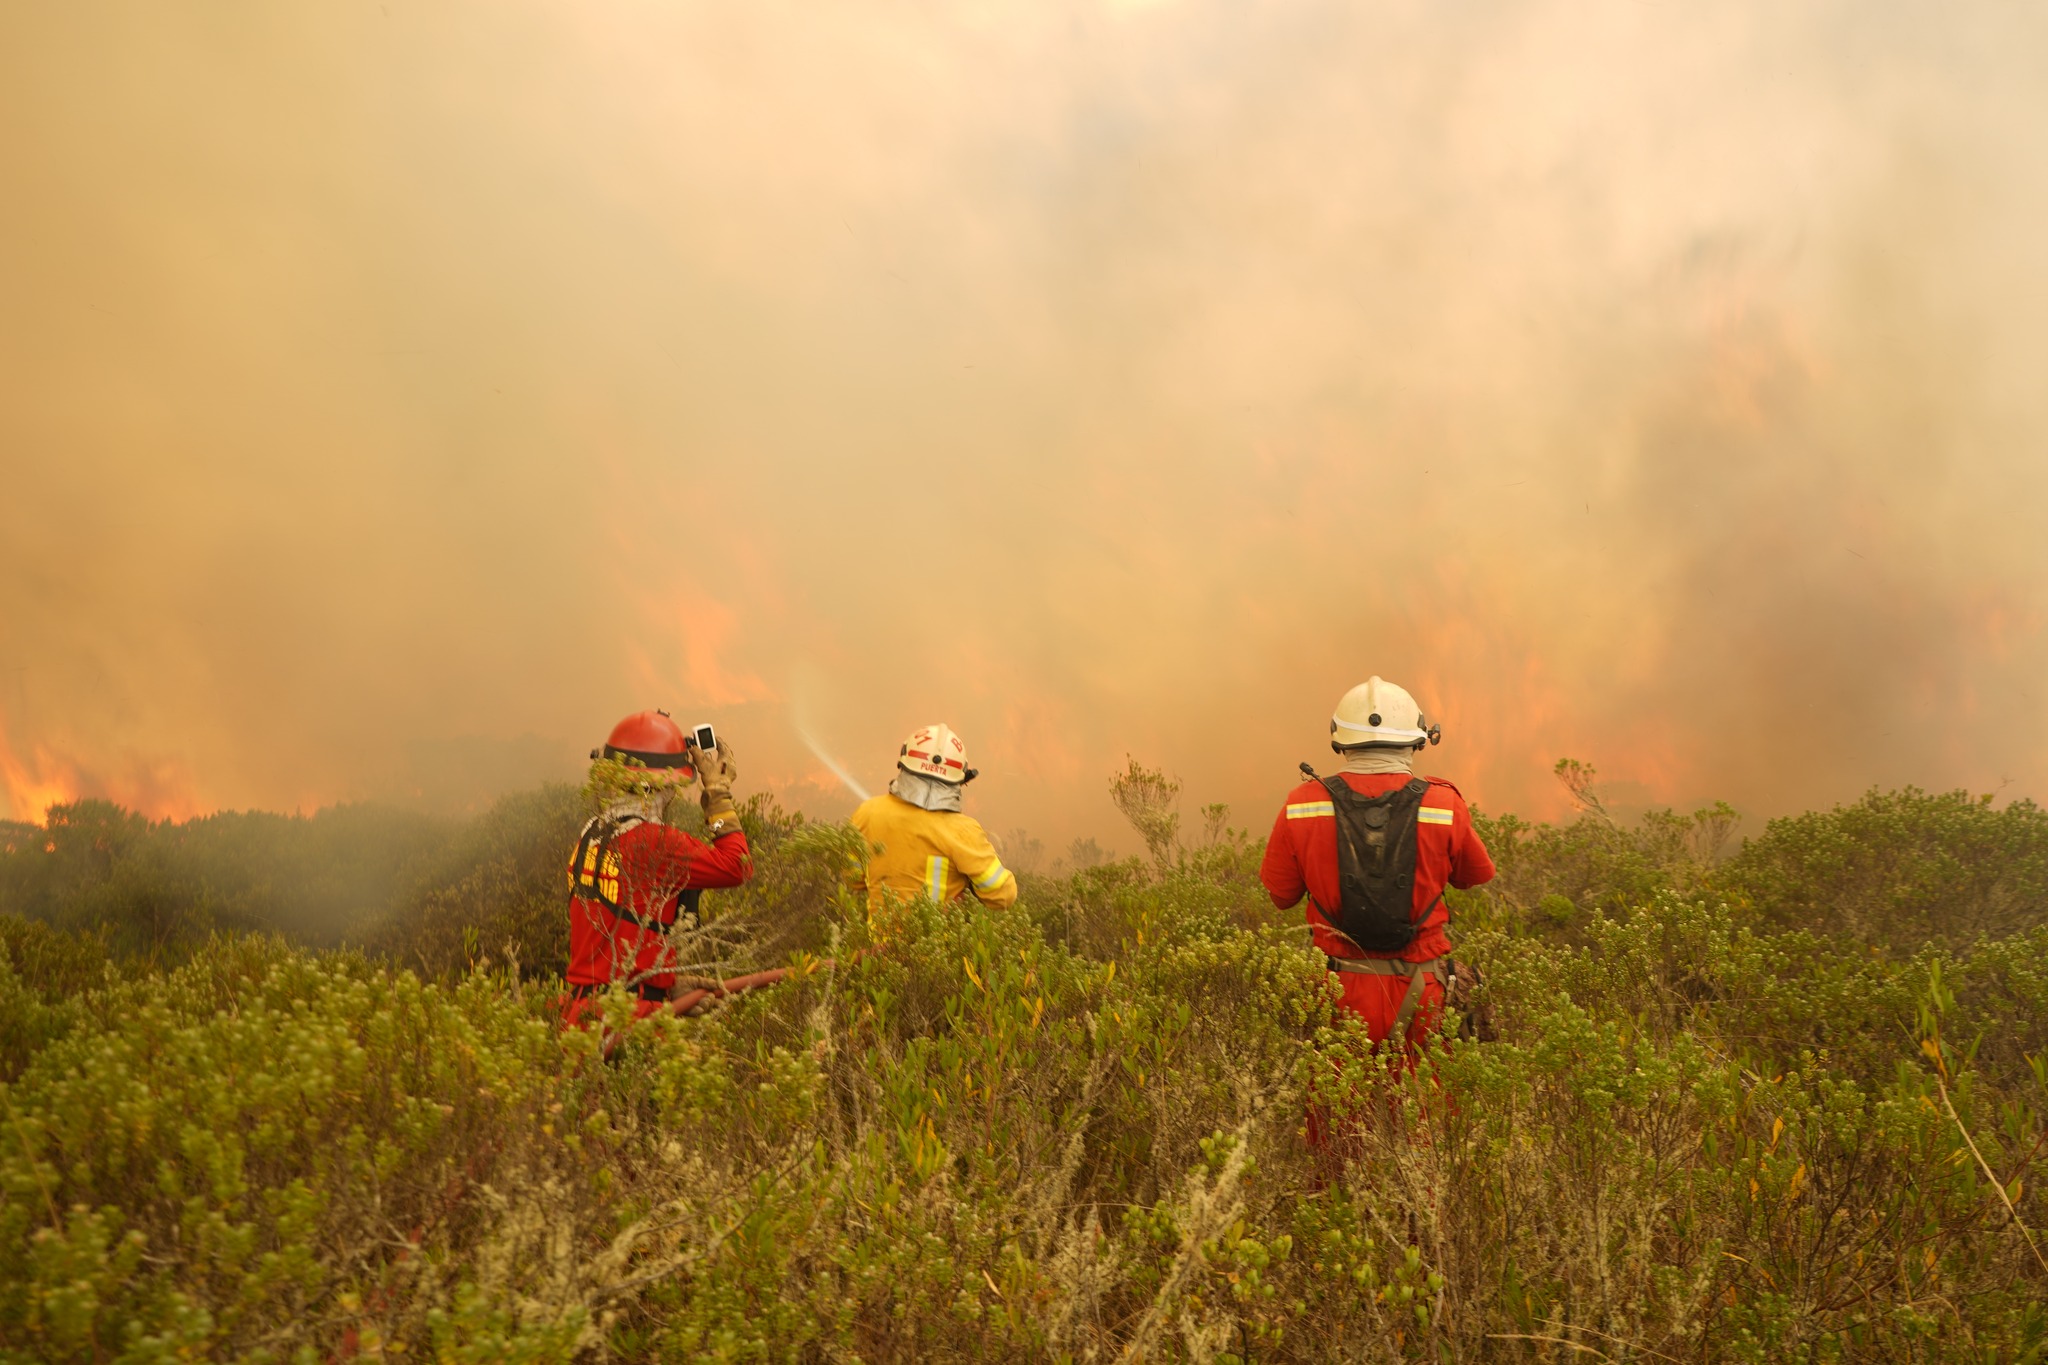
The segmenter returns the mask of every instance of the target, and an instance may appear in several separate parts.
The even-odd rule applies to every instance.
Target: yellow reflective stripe
[[[1304,819],[1322,817],[1334,817],[1334,804],[1330,801],[1290,803],[1285,808],[1286,819]]]
[[[998,885],[1002,880],[1010,875],[1008,870],[998,860],[993,863],[988,871],[973,880],[973,884],[977,889],[986,890]]]
[[[1447,808],[1435,808],[1424,806],[1418,810],[1418,823],[1434,825],[1452,825],[1454,821],[1454,812]]]
[[[946,856],[932,855],[927,858],[926,881],[926,891],[932,901],[937,904],[943,904],[946,897],[946,874],[950,865]]]

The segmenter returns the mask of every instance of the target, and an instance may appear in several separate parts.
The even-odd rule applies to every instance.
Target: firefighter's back
[[[891,794],[871,798],[856,809],[851,819],[870,847],[865,885],[871,910],[890,897],[902,902],[925,897],[942,906],[968,890],[984,901],[1006,903],[1015,897],[1015,880],[1003,867],[980,823],[962,812],[924,810]]]

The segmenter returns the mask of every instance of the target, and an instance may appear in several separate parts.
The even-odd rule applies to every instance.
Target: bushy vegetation
[[[215,931],[273,931],[309,944],[334,945],[369,917],[396,908],[427,888],[445,885],[460,876],[460,856],[479,841],[476,829],[450,820],[374,805],[340,805],[307,817],[254,812],[225,812],[184,822],[154,822],[104,800],[85,800],[50,807],[43,828],[12,821],[0,827],[0,911],[65,927],[104,930],[122,953],[163,963]],[[542,803],[574,802],[574,788],[560,787],[538,794]],[[520,796],[478,823],[487,829],[505,809],[537,800]]]
[[[1995,808],[1990,797],[1963,793],[1929,794],[1910,789],[1870,793],[1856,804],[1833,811],[1775,820],[1731,862],[1726,881],[1731,890],[1747,896],[1768,922],[1874,941],[1968,943],[1984,935],[2004,935],[2042,922],[2048,901],[2048,813],[2028,799]]]
[[[919,908],[884,942],[840,884],[859,841],[758,804],[751,812],[761,875],[706,928],[708,959],[740,968],[792,962],[791,979],[705,1017],[643,1022],[605,1062],[592,1035],[557,1029],[549,942],[575,803],[546,793],[446,836],[391,889],[366,953],[216,933],[169,952],[72,912],[61,927],[0,917],[0,1358],[11,1360],[647,1359],[1942,1360],[2048,1360],[2041,1165],[2048,1141],[2048,917],[2028,873],[2048,846],[2033,808],[1905,792],[1771,826],[1739,851],[1725,848],[1732,812],[1618,824],[1593,805],[1566,827],[1487,820],[1501,882],[1457,899],[1461,953],[1483,967],[1499,1040],[1444,1043],[1415,1075],[1383,1064],[1337,1011],[1295,916],[1274,911],[1255,882],[1259,844],[1207,811],[1199,844],[1182,843],[1167,784],[1133,764],[1122,792],[1145,819],[1149,857],[1027,878],[1010,911]],[[1338,1136],[1318,1152],[1301,1135],[1312,1106]]]

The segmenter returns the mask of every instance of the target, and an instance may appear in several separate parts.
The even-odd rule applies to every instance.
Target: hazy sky
[[[1485,806],[1555,814],[1554,759],[1592,761],[1625,800],[1733,800],[1756,815],[1851,798],[1872,782],[2048,795],[2048,11],[2035,4],[1065,3],[183,3],[73,1],[0,10],[0,797],[21,818],[69,792],[110,794],[160,814],[385,795],[456,806],[577,767],[619,714],[654,704],[722,725],[743,775],[822,813],[850,799],[797,737],[802,723],[873,787],[914,725],[949,720],[985,772],[969,803],[994,829],[1115,835],[1104,779],[1131,753],[1262,827],[1302,758],[1322,762],[1333,701],[1371,672],[1408,684],[1446,733],[1427,763]]]

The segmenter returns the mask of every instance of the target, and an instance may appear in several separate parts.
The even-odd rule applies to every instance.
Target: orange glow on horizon
[[[49,808],[92,798],[105,799],[154,821],[186,821],[209,813],[216,808],[198,798],[185,775],[167,764],[146,765],[132,762],[120,773],[105,777],[88,772],[42,742],[30,746],[28,759],[21,758],[11,738],[4,717],[0,717],[0,788],[4,790],[11,819],[38,825],[46,824]]]

